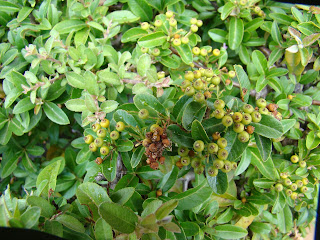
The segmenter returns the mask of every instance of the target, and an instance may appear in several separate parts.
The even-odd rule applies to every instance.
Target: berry
[[[188,44],[189,42],[189,38],[187,37],[182,37],[181,40],[182,44]]]
[[[190,24],[192,24],[192,25],[197,23],[197,19],[195,18],[191,18],[190,20]]]
[[[155,27],[161,27],[163,23],[161,20],[156,20],[154,23]]]
[[[194,73],[191,71],[187,71],[189,72],[186,72],[184,76],[185,80],[189,81],[189,84],[191,80],[192,82],[194,78]]]
[[[215,85],[219,85],[221,81],[220,77],[218,76],[216,76],[211,79],[211,83]]]
[[[189,150],[188,148],[184,147],[179,147],[178,150],[178,155],[182,156],[180,157],[184,157],[188,156]]]
[[[205,101],[205,97],[204,94],[201,93],[201,92],[197,92],[199,93],[196,93],[193,97],[195,101],[201,103]]]
[[[259,6],[256,6],[254,9],[255,14],[256,13],[259,13],[261,9]]]
[[[202,152],[203,151],[205,146],[203,141],[202,140],[198,140],[194,142],[193,146],[194,150],[198,152]]]
[[[191,162],[190,157],[186,156],[181,158],[181,162],[183,166],[188,166],[190,163]]]
[[[84,137],[84,140],[86,144],[89,144],[93,142],[93,140],[94,140],[92,135],[88,135]]]
[[[224,149],[219,149],[217,155],[218,158],[223,160],[227,159],[228,155],[228,151]]]
[[[104,142],[102,138],[97,138],[94,140],[94,144],[98,147],[101,147],[102,146]]]
[[[249,104],[245,104],[242,109],[243,109],[244,112],[247,113],[251,114],[254,110],[253,106]]]
[[[203,167],[202,165],[194,169],[194,172],[199,175],[203,173],[204,169],[204,165]]]
[[[233,128],[233,130],[237,133],[242,133],[240,132],[244,131],[244,125],[241,123],[234,123]]]
[[[149,139],[147,138],[142,141],[142,145],[145,147],[147,147],[153,142]]]
[[[214,103],[214,108],[217,109],[223,109],[225,106],[225,102],[222,100],[216,100]]]
[[[98,123],[92,125],[92,129],[95,133],[96,132],[100,129],[101,129],[101,125]]]
[[[277,183],[275,186],[275,189],[277,192],[281,192],[283,189],[283,185],[281,183]]]
[[[277,104],[271,103],[267,105],[267,109],[271,112],[275,112],[277,110],[278,106]]]
[[[171,143],[169,139],[164,139],[163,138],[162,143],[165,148],[171,146]]]
[[[296,200],[298,196],[299,195],[295,192],[293,192],[290,197],[291,197],[292,200]]]
[[[237,163],[233,161],[231,162],[232,166],[232,168],[234,171],[237,167]]]
[[[218,49],[214,49],[212,53],[214,56],[219,56],[220,54],[220,50]]]
[[[204,82],[203,84],[202,80],[198,79],[199,80],[196,80],[193,84],[194,89],[199,90],[205,89],[204,88]]]
[[[141,109],[138,114],[139,118],[141,119],[145,119],[149,117],[149,113],[147,109]]]
[[[162,191],[163,190],[159,189],[156,191],[156,195],[157,197],[162,196]]]
[[[95,160],[95,161],[98,165],[102,164],[103,160],[101,157],[97,157]]]
[[[213,161],[213,167],[217,169],[222,169],[224,166],[224,161],[219,159],[217,159]]]
[[[212,95],[209,91],[205,91],[204,93],[205,99],[208,99],[212,97]]]
[[[191,86],[191,82],[189,80],[185,80],[181,83],[181,87],[184,89],[185,89],[190,86]]]
[[[110,134],[110,139],[113,140],[117,140],[118,139],[120,135],[118,131],[112,131]]]
[[[292,182],[289,178],[286,178],[283,183],[284,183],[285,186],[289,186],[293,183]]]
[[[306,178],[304,178],[302,179],[303,185],[307,185],[309,182],[310,181]]]
[[[304,187],[302,186],[304,185],[302,181],[302,180],[298,180],[295,182],[298,188]]]
[[[238,134],[238,140],[243,143],[248,142],[250,139],[250,135],[245,131],[244,131]]]
[[[309,189],[305,186],[304,186],[300,188],[300,190],[302,193],[306,193],[308,190]]]
[[[190,86],[186,88],[185,91],[185,95],[189,96],[190,97],[194,95],[195,93],[195,89],[191,86]]]
[[[165,157],[163,156],[162,155],[159,159],[159,163],[162,164],[164,164],[165,160]]]
[[[212,69],[206,69],[205,72],[205,76],[208,78],[210,78],[214,76],[214,73]],[[210,80],[211,82],[211,79]]]
[[[200,48],[196,47],[195,46],[192,50],[192,53],[197,56],[198,55],[200,54]]]
[[[239,123],[242,121],[243,117],[242,113],[238,112],[235,112],[232,116],[234,122]]]
[[[149,50],[149,48],[143,47],[141,47],[141,52],[143,53],[147,53]]]
[[[217,109],[213,112],[213,116],[218,119],[222,119],[224,117],[225,111],[222,109]]]
[[[218,169],[217,169],[212,166],[210,166],[207,170],[208,175],[212,177],[214,177],[218,175]]]
[[[198,26],[194,24],[192,26],[191,24],[190,30],[193,32],[197,32],[198,30]]]
[[[291,100],[295,97],[293,95],[289,95],[286,97],[290,100]]]
[[[125,124],[124,123],[120,121],[121,122],[117,122],[116,125],[116,130],[120,132],[124,130],[125,128]]]
[[[281,178],[284,179],[288,178],[288,174],[285,172],[281,172],[280,175]],[[291,183],[290,182],[290,184],[291,184]]]
[[[202,20],[197,20],[196,26],[197,25],[199,27],[201,27],[203,24]]]
[[[249,134],[253,134],[255,128],[253,126],[249,125],[246,127],[246,132]]]
[[[159,72],[157,74],[158,79],[161,79],[165,77],[165,72],[163,71]]]
[[[92,152],[93,152],[97,151],[97,147],[93,141],[89,146],[89,150]]]
[[[292,155],[290,159],[292,163],[297,163],[299,161],[299,157],[297,155],[293,155],[293,157]]]
[[[289,196],[291,196],[293,192],[292,191],[291,189],[287,189],[286,191],[286,195]]]
[[[226,160],[224,162],[224,166],[221,170],[221,171],[226,173],[232,170],[232,165],[230,161]]]
[[[160,54],[160,50],[158,48],[154,48],[152,51],[152,55],[155,56],[159,56]]]
[[[152,133],[156,131],[156,129],[160,128],[161,127],[157,124],[154,124],[150,126],[150,130]]]
[[[241,122],[245,125],[247,125],[251,123],[252,122],[252,118],[250,114],[249,113],[245,113],[241,116],[243,116],[243,118]]]
[[[103,155],[108,155],[110,151],[110,150],[108,146],[102,146],[100,149],[100,153]]]
[[[183,167],[183,163],[182,165],[181,160],[180,160],[178,161],[177,161],[175,165],[179,168],[182,168]]]
[[[251,113],[252,121],[256,123],[260,122],[262,117],[260,113],[256,111],[255,111]]]
[[[107,133],[105,129],[99,129],[97,132],[97,136],[100,138],[105,138]]]
[[[290,188],[292,191],[296,191],[298,187],[296,183],[292,183],[290,187]]]
[[[228,75],[230,78],[234,78],[236,75],[237,74],[233,71],[229,71],[228,74]]]
[[[299,165],[301,168],[305,168],[306,166],[306,162],[304,161],[299,161]]]
[[[195,159],[194,157],[191,161],[191,165],[193,168],[197,168],[197,167],[201,166],[201,159],[197,157]]]
[[[206,49],[202,48],[200,51],[200,55],[203,56],[207,56],[208,53]]]
[[[266,107],[264,108],[259,108],[259,113],[266,115],[270,114],[269,113],[268,109]]]
[[[224,138],[219,138],[217,141],[217,143],[220,148],[224,148],[227,147],[227,140]]]
[[[177,21],[175,19],[171,18],[169,21],[169,25],[172,27],[176,27],[177,25]]]
[[[167,18],[169,18],[173,17],[174,12],[173,14],[173,12],[169,10],[170,11],[167,11],[165,15],[166,15]]]
[[[212,134],[213,140],[216,141],[220,138],[221,138],[220,133],[218,132],[216,132]]]
[[[105,119],[101,120],[101,121],[100,125],[105,128],[108,128],[110,124],[110,121],[108,119]]]
[[[226,127],[228,127],[232,125],[233,124],[233,120],[231,116],[227,115],[223,117],[222,120],[222,124]]]
[[[244,6],[245,4],[246,6],[247,1],[248,0],[240,0],[240,5]]]
[[[145,22],[141,23],[141,29],[146,30],[150,29],[149,28],[149,23]]]
[[[218,145],[215,143],[209,143],[207,147],[208,153],[210,154],[217,153],[219,149]]]
[[[257,100],[256,99],[256,103],[257,107],[261,108],[265,108],[267,105],[267,103],[265,99],[261,98]]]
[[[174,46],[180,46],[181,44],[181,40],[179,39],[174,39],[173,42],[172,42]]]

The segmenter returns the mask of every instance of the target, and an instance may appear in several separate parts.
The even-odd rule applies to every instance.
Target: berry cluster
[[[165,160],[165,158],[162,154],[165,148],[167,148],[171,146],[171,142],[170,141],[167,137],[166,130],[165,128],[161,128],[158,124],[153,124],[150,128],[150,132],[145,133],[146,138],[143,140],[142,145],[146,148],[146,152],[145,153],[147,157],[146,163],[153,169],[158,169],[159,165],[160,164],[158,163],[163,164]]]

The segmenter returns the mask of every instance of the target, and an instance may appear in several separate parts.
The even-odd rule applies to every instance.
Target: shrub
[[[0,0],[0,71],[1,86],[0,135],[1,168],[0,226],[36,229],[69,239],[285,239],[305,237],[307,228],[312,222],[316,214],[320,158],[319,150],[320,136],[319,54],[320,20],[318,7],[277,3],[269,1],[237,1],[177,0],[69,1]]]

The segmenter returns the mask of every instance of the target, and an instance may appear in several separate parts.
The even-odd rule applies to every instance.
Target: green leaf
[[[200,103],[193,101],[188,104],[183,112],[182,120],[182,124],[185,129],[190,130],[191,130],[191,126],[193,121],[196,120],[202,121],[203,118],[206,110],[206,106],[204,106]]]
[[[152,116],[157,117],[159,113],[165,116],[167,115],[167,113],[165,107],[161,104],[157,98],[150,94],[144,93],[142,94],[137,94],[133,99],[135,106],[139,109],[147,109],[149,112],[150,116]]]
[[[98,111],[98,105],[97,107],[95,97],[91,96],[93,95],[87,94],[85,96],[85,103],[86,107],[90,112],[94,113]]]
[[[98,72],[97,71],[97,75],[100,81],[104,82],[111,85],[116,86],[121,85],[120,79],[118,75],[114,73],[109,71],[110,70],[104,69],[106,70],[102,70]]]
[[[85,229],[82,223],[76,218],[70,215],[64,214],[62,214],[55,218],[55,220],[59,222],[65,226],[66,227],[73,230],[74,231],[82,233],[86,232],[85,231]]]
[[[281,233],[286,233],[290,231],[292,229],[293,225],[293,220],[292,213],[290,209],[289,205],[285,204],[285,205],[284,209],[279,209],[281,210],[277,213],[278,227]]]
[[[187,148],[192,148],[193,146],[194,141],[190,133],[187,132],[183,130],[177,125],[172,124],[174,125],[168,125],[167,130],[168,138],[175,143],[176,143],[180,146],[189,147]]]
[[[121,139],[117,141],[116,144],[117,150],[120,152],[127,152],[132,150],[134,146],[133,142],[129,140],[125,140]]]
[[[163,193],[169,191],[174,185],[175,184],[178,177],[179,169],[177,166],[173,166],[173,168],[166,174],[164,176],[159,182],[157,186],[157,189],[161,189]]]
[[[8,1],[3,1],[1,0],[0,3],[0,7],[1,11],[5,12],[10,13],[18,12],[20,10],[20,6],[15,4]]]
[[[229,25],[229,34],[228,39],[229,47],[233,50],[239,48],[243,38],[244,32],[244,27],[242,19],[234,17],[231,17],[231,19]]]
[[[68,82],[71,86],[76,88],[85,89],[85,81],[84,77],[74,72],[67,72],[66,74],[66,78]]]
[[[87,107],[85,103],[85,100],[78,98],[79,99],[74,99],[68,100],[65,104],[66,107],[71,111],[77,112],[81,112],[87,110]]]
[[[284,130],[283,133],[289,132],[288,131],[295,125],[296,121],[295,119],[285,119],[281,121],[281,123],[283,127]]]
[[[108,113],[112,112],[117,109],[117,108],[119,104],[117,101],[111,100],[106,100],[108,101],[104,101],[101,105],[100,107],[103,112]]]
[[[256,128],[255,129],[254,131],[257,135],[258,134],[267,138],[278,138],[282,136],[283,132],[283,127],[280,121],[276,120],[273,116],[266,115],[262,115],[262,118],[260,122],[258,123],[256,123],[252,122],[251,125]]]
[[[131,28],[123,34],[122,39],[121,37],[121,42],[124,43],[130,42],[134,42],[138,39],[144,36],[149,33],[147,31],[142,29],[139,27],[134,27],[136,28]]]
[[[155,32],[150,34],[149,34],[140,38],[138,41],[139,46],[142,47],[151,48],[163,45],[166,41],[167,37],[163,32]]]
[[[253,182],[254,186],[261,188],[269,189],[270,188],[275,184],[275,181],[265,178],[261,178],[257,179],[254,179]]]
[[[271,230],[271,226],[269,224],[260,222],[254,222],[250,224],[250,230],[256,233],[263,234],[269,234]]]
[[[50,233],[48,234],[52,234],[59,237],[63,237],[63,228],[62,224],[56,221],[52,221],[49,220],[45,221],[45,225],[44,226],[45,232]]]
[[[116,22],[120,24],[127,23],[135,22],[139,20],[141,18],[135,15],[130,11],[126,10],[120,10],[118,11],[114,11],[107,15],[107,17],[108,19],[114,21],[112,22]]]
[[[137,16],[139,16],[141,21],[151,21],[153,16],[152,8],[149,6],[148,6],[146,1],[144,0],[128,0],[128,4],[131,11]]]
[[[137,71],[140,76],[144,77],[146,75],[147,71],[151,66],[151,58],[149,54],[142,54],[138,60],[137,67]]]
[[[11,137],[12,133],[12,131],[10,127],[10,123],[9,122],[4,125],[4,126],[0,131],[0,144],[2,145],[6,145],[9,141]]]
[[[314,33],[310,35],[305,37],[302,41],[304,46],[306,47],[311,45],[320,38],[320,33]]]
[[[249,80],[248,76],[241,65],[235,65],[234,67],[238,81],[240,85],[240,93],[241,97],[243,97],[245,103],[247,103],[250,95],[251,85],[251,84]]]
[[[226,173],[223,173],[223,172],[219,170],[218,175],[214,177],[212,177],[208,175],[206,176],[208,183],[208,184],[215,193],[221,195],[219,194],[223,194],[227,191],[228,187],[228,181]]]
[[[279,29],[278,25],[276,21],[273,21],[272,25],[271,34],[273,40],[279,44],[277,45],[281,45],[282,39],[281,33]]]
[[[193,56],[190,46],[187,44],[182,44],[179,46],[175,46],[175,48],[177,51],[183,62],[188,65],[192,63],[193,61]]]
[[[20,22],[21,22],[28,17],[31,12],[32,12],[33,8],[27,7],[23,7],[19,12],[17,17],[17,21]]]
[[[67,116],[61,108],[60,108],[55,104],[51,102],[45,102],[43,106],[44,111],[47,117],[52,121],[60,125],[65,125],[70,124],[69,120]]]
[[[225,20],[230,14],[236,6],[235,5],[233,2],[227,2],[223,7],[221,11],[221,20]]]
[[[210,230],[210,234],[223,239],[237,239],[245,237],[248,233],[244,228],[237,226],[236,226],[229,224],[224,224],[226,225],[221,225],[215,226],[213,231],[211,232]]]
[[[315,132],[314,131],[310,131],[307,136],[306,139],[306,145],[307,149],[311,150],[312,149],[316,148],[320,143],[320,138],[318,137],[317,136]]]
[[[127,188],[123,188],[112,193],[112,195],[110,195],[110,197],[114,203],[120,204],[123,205],[131,198],[135,191],[135,188],[131,187],[125,187]]]
[[[214,118],[205,119],[203,120],[202,125],[204,128],[207,134],[210,136],[214,133],[216,132],[220,132],[224,130],[225,128],[226,127],[222,124],[222,120],[221,119],[217,119],[213,117]]]
[[[266,77],[269,78],[275,77],[279,77],[287,74],[288,72],[288,70],[284,68],[280,68],[276,67],[278,68],[273,68],[267,71]]]
[[[132,210],[128,208],[115,203],[110,203],[104,202],[106,203],[102,203],[99,207],[99,212],[102,218],[114,229],[123,233],[127,233],[128,234],[133,232],[138,221],[138,217],[137,216]]]
[[[117,122],[120,121],[124,122],[126,126],[131,126],[135,128],[139,127],[139,125],[135,118],[130,114],[126,111],[121,109],[118,109],[114,114],[113,116],[115,121]],[[139,134],[137,131],[130,128],[127,128],[126,130],[132,133]]]
[[[47,180],[48,182],[42,191],[44,195],[44,196],[48,196],[50,192],[50,191],[54,191],[56,187],[56,183],[58,174],[62,160],[58,160],[50,164],[43,169],[39,174],[37,178],[36,184],[37,188],[38,188],[43,181]]]
[[[269,16],[276,21],[282,24],[290,26],[292,21],[293,21],[292,17],[288,15],[281,13],[270,13]]]
[[[72,31],[73,31],[77,32],[86,27],[86,23],[80,20],[72,19],[68,19],[70,20],[65,20],[60,22],[53,27],[53,30],[57,31],[58,33],[62,35],[63,34],[68,34]]]
[[[238,140],[237,133],[236,133],[233,131],[228,131],[224,136],[228,143],[227,147],[225,148],[228,152],[229,153],[228,158],[233,160],[231,161],[233,161],[239,158],[246,149],[249,143],[249,141],[245,143],[243,143]]]
[[[262,175],[269,179],[274,180],[279,179],[279,175],[274,165],[273,161],[271,157],[268,158],[267,161],[263,161],[259,153],[258,149],[252,148],[250,148],[251,154],[251,164],[258,168]]]
[[[94,232],[95,238],[96,240],[100,240],[113,239],[113,234],[111,226],[102,218],[99,218],[95,223]]]
[[[139,146],[134,152],[131,159],[131,164],[132,168],[138,167],[137,166],[140,162],[144,153],[145,153],[145,147],[141,146]]]
[[[272,150],[272,144],[271,139],[261,136],[255,133],[254,134],[254,135],[257,147],[258,147],[258,149],[263,161],[265,161],[270,157]]]
[[[87,70],[84,74],[85,82],[86,80],[85,89],[91,94],[97,96],[99,96],[99,88],[96,77],[92,72],[88,71]]]
[[[234,213],[232,209],[233,208],[227,208],[227,210],[222,213],[221,214],[217,219],[217,223],[219,224],[223,224],[229,222],[232,218],[234,214]]]
[[[179,200],[179,203],[177,207],[177,210],[185,210],[190,209],[197,206],[201,204],[205,201],[210,197],[212,193],[212,188],[208,187],[206,179],[204,179],[202,183],[200,183],[197,187],[193,188],[181,193],[174,196],[173,199],[175,199]]]
[[[40,216],[41,209],[40,208],[35,206],[36,207],[31,207],[26,210],[21,216],[20,219],[22,223],[23,223],[25,228],[31,228],[37,224],[39,220]]]
[[[228,33],[225,31],[221,29],[212,29],[208,31],[208,34],[211,39],[216,42],[222,43],[226,43],[226,38]]]
[[[309,96],[302,94],[296,94],[294,98],[293,97],[292,102],[299,106],[310,106],[312,103],[312,98]]]
[[[92,153],[89,149],[88,145],[85,146],[87,147],[82,147],[80,151],[78,153],[76,159],[76,163],[79,164],[83,163],[84,162],[89,160],[92,154]]]
[[[183,228],[186,236],[193,236],[197,235],[200,231],[200,228],[198,224],[194,222],[180,222],[181,227]]]
[[[172,56],[165,56],[161,57],[160,63],[167,67],[171,69],[176,69],[180,66],[181,62],[181,58],[179,56],[175,55],[170,55]]]
[[[242,156],[241,157],[240,163],[238,165],[235,171],[234,175],[237,176],[244,172],[247,169],[251,162],[251,153],[248,147],[244,152]]]
[[[181,123],[181,120],[184,110],[189,103],[193,101],[193,98],[188,97],[187,95],[183,95],[176,103],[172,111],[172,115],[175,117],[177,122],[180,123]]]
[[[265,57],[262,52],[258,50],[254,50],[252,54],[252,60],[254,64],[254,65],[258,72],[262,75],[266,75],[267,69],[268,71],[267,65],[267,61]]]
[[[178,205],[178,201],[175,199],[171,199],[160,206],[155,213],[157,219],[160,220],[161,220],[170,214]]]
[[[41,210],[41,216],[48,218],[51,218],[55,211],[55,207],[52,205],[46,200],[40,197],[36,196],[29,196],[27,199],[27,203],[32,206],[36,206],[40,208]]]
[[[244,30],[248,32],[250,32],[254,31],[262,25],[264,21],[262,18],[257,18],[253,19],[253,20],[246,23],[244,27]]]
[[[201,124],[198,120],[194,120],[191,127],[191,133],[194,140],[202,140],[206,142],[210,142],[210,140],[206,132]]]
[[[22,155],[22,154],[23,153],[19,152],[15,154],[8,160],[3,164],[2,163],[2,167],[1,178],[3,179],[7,177],[16,169],[18,161]]]

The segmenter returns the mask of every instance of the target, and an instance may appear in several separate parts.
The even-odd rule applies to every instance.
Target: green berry
[[[210,154],[217,153],[219,149],[218,145],[215,143],[209,143],[207,147],[208,153]]]
[[[235,71],[230,71],[229,70],[228,75],[230,78],[234,78],[236,75]]]
[[[262,9],[258,6],[257,5],[254,9],[255,14],[256,13],[259,13],[261,10]]]
[[[196,47],[195,46],[192,50],[192,53],[197,56],[198,55],[200,54],[200,48]]]
[[[295,192],[293,192],[290,197],[291,197],[292,200],[296,200],[298,196],[299,195]]]
[[[224,162],[224,167],[220,170],[226,173],[232,170],[232,165],[230,161],[226,160]]]
[[[177,21],[173,18],[172,17],[169,21],[169,25],[172,27],[176,27],[177,25]]]
[[[188,148],[184,147],[179,147],[178,150],[178,155],[182,156],[180,157],[184,157],[188,156],[189,150]]]
[[[89,150],[92,152],[93,152],[97,151],[97,147],[93,141],[89,146]]]
[[[216,76],[211,79],[211,83],[215,85],[219,85],[221,81],[220,77],[218,76]]]
[[[165,72],[163,71],[159,72],[157,74],[158,79],[161,79],[165,77]]]
[[[203,24],[202,20],[197,20],[196,26],[197,25],[199,27],[201,27]]]
[[[223,117],[222,120],[222,124],[226,127],[228,127],[232,125],[233,124],[233,120],[231,116],[227,115]]]
[[[218,169],[213,167],[214,166],[210,166],[207,170],[208,175],[212,177],[214,177],[218,175]]]
[[[197,23],[197,19],[195,18],[191,18],[190,20],[190,24],[192,24],[192,25]]]
[[[217,169],[222,169],[224,166],[224,161],[219,159],[217,159],[213,161],[213,167]]]
[[[181,83],[181,87],[184,89],[185,89],[190,86],[191,86],[191,82],[189,80],[185,80]]]
[[[217,119],[222,119],[224,117],[225,111],[222,109],[217,109],[213,112],[213,116]]]
[[[261,108],[265,108],[267,105],[267,103],[265,99],[261,98],[257,100],[256,99],[256,103],[257,107]]]
[[[190,86],[186,88],[184,93],[186,93],[184,94],[190,97],[194,95],[195,93],[195,89],[191,86]]]
[[[193,83],[193,87],[197,90],[201,90],[204,89],[204,82],[203,84],[202,80],[199,79],[197,80]]]
[[[306,166],[306,162],[304,161],[299,161],[299,165],[301,168],[305,168]]]
[[[160,50],[158,48],[154,48],[152,51],[152,55],[155,56],[159,56],[160,54]]]
[[[281,192],[283,189],[283,185],[281,183],[277,183],[275,186],[275,189],[277,192]]]
[[[197,167],[201,166],[201,159],[197,157],[195,159],[194,157],[191,161],[191,165],[193,168],[197,168]]]
[[[105,128],[108,128],[110,124],[110,121],[107,119],[103,119],[102,121],[101,119],[100,125]]]
[[[212,53],[213,53],[213,55],[217,57],[218,56],[220,55],[220,50],[218,49],[214,49]]]
[[[149,50],[149,48],[143,47],[141,47],[141,52],[143,53],[147,53]]]
[[[167,18],[169,18],[173,17],[174,12],[173,14],[173,12],[169,10],[170,11],[167,11],[165,15],[166,15]]]
[[[225,102],[222,100],[216,100],[214,103],[214,108],[217,109],[223,109],[225,106]]]
[[[243,118],[241,122],[245,125],[247,125],[251,123],[252,121],[252,116],[248,113],[244,113],[243,116]]]
[[[105,138],[107,133],[105,129],[99,129],[97,132],[97,136],[100,138]]]
[[[147,119],[149,116],[149,111],[146,109],[141,109],[138,114],[139,118],[142,119]]]
[[[191,24],[190,30],[193,32],[197,32],[198,30],[198,26],[194,24],[192,26]]]
[[[283,182],[285,186],[289,186],[293,183],[292,182],[289,178],[286,178],[286,180],[285,178]]]
[[[154,23],[155,27],[161,27],[163,23],[161,20],[156,20]]]
[[[304,187],[302,186],[304,185],[302,180],[298,180],[295,182],[298,188]]]
[[[263,108],[259,108],[259,113],[266,115],[270,114],[269,113],[269,110],[265,107]]]
[[[203,103],[205,101],[205,97],[203,93],[199,92],[194,95],[193,96],[193,97],[196,102]]]
[[[198,140],[194,142],[193,147],[196,152],[201,152],[203,151],[205,146],[203,141],[202,140]]]
[[[287,189],[286,191],[286,195],[289,196],[291,196],[293,192],[292,191],[291,189]]]
[[[237,163],[233,161],[231,161],[233,171],[234,170],[237,168]]]
[[[292,155],[290,159],[292,163],[297,163],[299,161],[299,157],[297,155],[293,155],[293,157]]]
[[[194,76],[195,77],[193,72],[191,71],[187,71],[189,72],[186,72],[184,76],[185,80],[192,81],[194,80]]]
[[[102,146],[100,149],[100,153],[103,155],[108,155],[110,151],[110,150],[108,146]]]
[[[292,191],[296,191],[298,187],[296,183],[292,183],[290,186],[290,188]]]
[[[238,139],[239,141],[244,143],[249,141],[250,140],[250,136],[249,133],[248,133],[245,131],[242,132],[238,134]]]
[[[213,70],[211,69],[206,69],[205,71],[205,75],[207,78],[212,78],[214,74]],[[211,79],[209,80],[212,81]]]
[[[92,125],[92,129],[95,133],[96,132],[100,129],[101,129],[101,125],[98,123],[96,123]]]
[[[227,159],[228,155],[228,151],[224,149],[219,149],[217,155],[218,158],[223,160]]]
[[[97,137],[94,141],[94,143],[97,147],[101,147],[103,145],[104,141],[103,139],[98,137],[98,139]]]
[[[227,143],[228,143],[226,139],[224,138],[219,138],[217,141],[217,143],[220,148],[224,148],[227,147]]]
[[[124,130],[125,128],[125,124],[124,123],[120,121],[121,122],[117,122],[116,125],[116,130],[120,132]]]
[[[302,179],[303,185],[307,185],[309,182],[308,178],[304,178]]]
[[[204,167],[205,166],[201,165],[198,167],[194,168],[194,172],[199,175],[203,173],[204,169]]]
[[[181,160],[181,164],[184,166],[188,166],[190,163],[191,162],[190,157],[186,156],[184,157],[182,157]]]
[[[203,56],[207,56],[208,53],[206,49],[202,48],[200,51],[200,55]]]
[[[288,173],[286,172],[281,172],[280,175],[281,178],[284,179],[288,178]],[[291,184],[291,183],[290,182],[290,184]]]
[[[235,112],[232,116],[234,122],[239,123],[242,121],[243,117],[242,113],[238,112]]]
[[[120,135],[118,131],[112,131],[110,134],[110,139],[115,140],[117,140],[118,139]]]
[[[157,124],[152,124],[150,127],[150,131],[153,132],[155,132],[157,128],[161,127]]]
[[[192,73],[194,73],[194,77],[197,79],[201,78],[201,71],[199,70],[197,70]],[[200,50],[199,48],[199,52],[200,54]]]
[[[149,28],[149,23],[145,22],[141,23],[141,29],[146,30],[150,29]]]
[[[174,46],[180,46],[181,44],[181,40],[179,39],[174,39],[172,43]]]
[[[251,114],[254,110],[253,106],[249,104],[245,104],[242,109],[243,109],[244,112],[247,113]]]
[[[236,133],[240,133],[244,131],[244,124],[236,122],[235,124],[234,122],[233,129]]]
[[[86,144],[89,144],[93,142],[93,140],[94,140],[92,135],[88,135],[84,137],[84,140]]]
[[[306,193],[308,190],[309,189],[305,186],[304,186],[300,188],[300,190],[302,193]]]
[[[262,117],[260,113],[256,111],[255,111],[251,113],[252,121],[256,123],[260,122]]]

